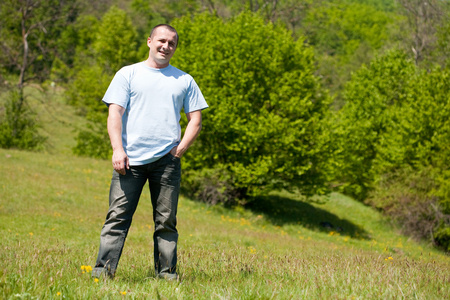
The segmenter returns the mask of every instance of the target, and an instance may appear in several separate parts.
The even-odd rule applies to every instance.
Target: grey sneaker
[[[114,277],[114,275],[109,273],[105,268],[101,268],[97,267],[92,270],[92,278],[105,279],[113,279]]]
[[[179,279],[179,278],[178,274],[174,273],[161,273],[157,275],[157,278],[166,280],[167,281],[178,281]]]

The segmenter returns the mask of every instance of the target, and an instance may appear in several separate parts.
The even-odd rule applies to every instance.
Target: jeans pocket
[[[172,161],[177,163],[181,161],[181,158],[177,157],[173,155],[172,155],[169,151],[168,156],[170,159]]]

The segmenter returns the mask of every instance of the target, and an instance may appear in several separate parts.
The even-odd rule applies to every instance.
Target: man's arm
[[[126,175],[126,169],[129,169],[129,160],[123,148],[122,139],[122,117],[126,109],[116,104],[109,104],[109,113],[107,123],[107,127],[113,151],[112,162],[114,168],[119,174]]]
[[[170,152],[173,155],[180,158],[187,150],[192,144],[200,133],[202,126],[202,115],[201,110],[197,110],[186,114],[188,122],[185,132],[181,141],[179,145],[173,148]]]

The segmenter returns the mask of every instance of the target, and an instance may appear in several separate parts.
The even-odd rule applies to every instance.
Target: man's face
[[[176,33],[169,30],[163,27],[159,27],[154,31],[152,36],[148,38],[147,43],[149,49],[149,60],[155,67],[160,68],[167,67],[176,49],[177,43],[177,38]]]

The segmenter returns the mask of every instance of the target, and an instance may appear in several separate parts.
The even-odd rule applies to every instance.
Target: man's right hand
[[[112,161],[113,166],[114,170],[118,172],[119,174],[124,175],[126,174],[126,169],[129,169],[129,159],[125,152],[122,150],[117,150],[113,152]]]

